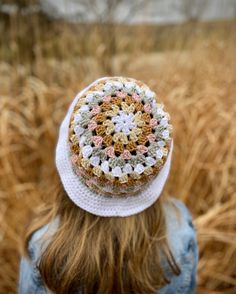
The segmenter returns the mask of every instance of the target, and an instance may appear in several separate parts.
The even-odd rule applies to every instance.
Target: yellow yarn
[[[90,163],[88,159],[82,158],[81,161],[82,168],[83,166],[86,170],[89,169],[90,165]]]
[[[129,106],[126,102],[122,102],[121,105],[123,111],[129,113],[133,113],[135,110],[135,105],[133,103],[130,105]]]
[[[137,142],[138,141],[138,137],[142,132],[140,128],[134,128],[130,133],[130,137],[131,141]]]
[[[111,173],[107,173],[106,175],[105,173],[105,177],[110,181],[114,181],[114,178],[112,174]]]
[[[166,156],[168,155],[168,149],[166,148],[162,148],[163,155]]]
[[[131,175],[132,178],[135,179],[140,179],[141,178],[140,174],[136,173],[138,172],[133,172]]]
[[[102,171],[100,167],[98,166],[97,166],[93,168],[93,172],[96,176],[100,177],[102,175]]]
[[[105,132],[107,136],[108,135],[109,135],[114,131],[115,127],[112,121],[111,120],[107,120],[103,122],[103,124],[106,128],[107,127]]]
[[[87,103],[84,102],[86,102],[85,98],[80,98],[82,99],[79,99],[76,106],[79,108],[83,105]]]
[[[144,173],[145,175],[149,175],[153,174],[153,168],[151,167],[147,167],[146,169],[145,167]]]
[[[115,142],[119,142],[119,141],[124,144],[128,144],[128,139],[126,135],[124,133],[120,132],[115,134],[114,133],[113,140]]]
[[[128,176],[126,174],[122,176],[119,178],[120,183],[124,183],[128,182]]]
[[[135,142],[136,142],[138,141],[138,137],[135,133],[131,131],[130,134],[130,140],[134,141]]]
[[[142,113],[143,112],[139,111],[135,114],[134,120],[137,126],[142,127],[146,124],[145,123],[142,118]]]
[[[78,137],[74,134],[70,137],[71,141],[72,142],[75,144],[78,144],[79,142],[79,141]]]
[[[113,109],[105,112],[106,116],[112,116],[110,117],[116,116],[119,112],[119,106],[115,105],[112,105],[111,108]]]

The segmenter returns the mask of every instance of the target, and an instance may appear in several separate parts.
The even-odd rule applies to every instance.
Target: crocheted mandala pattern
[[[157,176],[164,164],[169,152],[171,139],[170,135],[172,128],[169,122],[169,114],[163,110],[163,105],[157,103],[155,94],[144,83],[128,78],[111,78],[101,81],[89,88],[79,99],[74,109],[70,120],[69,131],[70,156],[74,172],[76,173],[85,184],[98,193],[102,193],[108,196],[122,196],[134,194],[143,189],[153,178]]]

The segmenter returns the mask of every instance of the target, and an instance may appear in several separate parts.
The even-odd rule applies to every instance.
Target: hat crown
[[[171,126],[169,122],[169,114],[163,110],[163,105],[159,104],[154,93],[143,83],[129,78],[105,78],[90,86],[79,98],[73,109],[69,125],[69,133],[68,137],[71,163],[75,174],[91,189],[103,194],[107,196],[118,197],[129,195],[134,195],[144,189],[146,185],[156,177],[165,163],[170,150],[171,134]]]

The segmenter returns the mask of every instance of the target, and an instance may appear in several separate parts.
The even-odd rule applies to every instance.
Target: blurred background
[[[200,260],[198,270],[198,293],[216,294],[223,293],[236,293],[236,197],[235,188],[236,164],[235,160],[236,150],[236,46],[236,0],[58,0],[0,0],[0,293],[16,293],[21,242],[27,224],[41,203],[53,193],[51,186],[56,173],[54,165],[54,152],[59,125],[70,102],[78,91],[98,77],[110,75],[121,75],[141,79],[152,88],[171,114],[175,141],[174,158],[170,180],[164,192],[183,200],[192,212],[197,230],[200,249]]]

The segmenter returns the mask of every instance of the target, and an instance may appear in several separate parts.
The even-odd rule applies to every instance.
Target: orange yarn
[[[143,134],[146,136],[147,136],[152,132],[152,128],[149,126],[145,125],[142,129]]]
[[[129,152],[135,151],[137,146],[135,142],[131,141],[127,144],[127,147],[126,145],[127,150],[131,151]]]
[[[111,106],[111,104],[107,102],[103,102],[100,107],[101,107],[102,111],[105,111],[103,112],[110,110]]]
[[[71,146],[71,150],[74,152],[72,153],[79,154],[80,149],[78,145],[76,144],[72,144]]]
[[[151,118],[150,114],[148,113],[142,113],[142,118],[145,122],[149,122]]]
[[[148,140],[146,136],[143,134],[141,134],[138,138],[138,143],[141,145],[145,145]]]
[[[111,135],[106,135],[105,137],[104,135],[103,141],[106,146],[111,146],[112,144],[113,139]]]
[[[105,126],[101,125],[99,125],[96,129],[96,134],[99,136],[101,136],[105,134],[106,128]]]
[[[118,97],[113,97],[112,99],[112,103],[118,106],[120,106],[122,101],[122,98]]]
[[[124,147],[122,143],[120,142],[116,142],[114,145],[115,152],[122,153],[123,153],[124,149]]]
[[[127,95],[125,99],[125,102],[129,105],[135,102],[134,101],[134,100],[131,96]]]
[[[105,121],[106,119],[106,115],[104,113],[100,113],[96,115],[95,118],[96,121],[101,123]]]
[[[143,111],[143,104],[140,102],[135,102],[134,105],[135,103],[135,107],[136,111]]]

